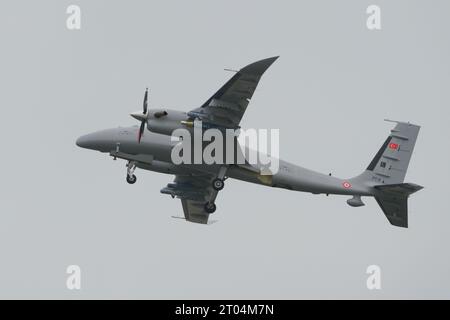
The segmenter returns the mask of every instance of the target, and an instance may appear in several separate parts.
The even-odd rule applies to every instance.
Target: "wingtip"
[[[267,59],[270,60],[272,61],[272,63],[276,61],[280,56],[278,55],[279,56],[274,56]]]
[[[272,57],[263,59],[252,63],[246,66],[239,71],[241,72],[248,73],[252,73],[261,75],[280,57],[278,56],[274,56]]]
[[[271,61],[272,63],[276,61],[280,56],[278,55],[279,56],[268,57],[270,58],[263,59],[257,62],[264,61]]]

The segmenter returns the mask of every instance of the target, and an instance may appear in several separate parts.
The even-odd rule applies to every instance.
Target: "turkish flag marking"
[[[351,184],[348,182],[346,181],[342,183],[342,186],[346,189],[347,189],[351,188]]]
[[[389,148],[393,150],[397,150],[399,146],[398,144],[394,143],[390,143],[389,146]]]

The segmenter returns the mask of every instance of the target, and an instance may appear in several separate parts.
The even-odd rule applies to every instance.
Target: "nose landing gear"
[[[128,176],[127,174],[126,180],[129,184],[133,184],[137,181],[137,177],[133,174],[132,176]]]
[[[136,165],[134,162],[130,161],[127,164],[127,172],[126,181],[130,184],[134,184],[137,180],[137,178],[134,174],[135,168],[136,170]]]

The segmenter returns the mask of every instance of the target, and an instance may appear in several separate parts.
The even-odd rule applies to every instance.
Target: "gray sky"
[[[448,1],[350,1],[119,1],[2,1],[0,5],[0,87],[0,130],[2,138],[0,224],[0,298],[365,298],[450,298],[450,262],[448,253],[450,213],[447,198],[450,154],[447,141],[449,134],[450,79]],[[172,219],[171,215],[183,215],[180,202],[158,192],[174,177],[139,170],[137,184],[130,186],[125,181],[125,163],[75,146],[77,136],[99,129],[137,123],[127,114],[140,109],[145,86],[150,86],[150,107],[166,107],[188,111],[200,105],[232,75],[222,68],[238,69],[251,62],[275,55],[282,57],[265,73],[242,121],[242,128],[280,128],[280,158],[312,169],[343,177],[355,176],[365,168],[388,134],[393,124],[382,122],[385,117],[423,125],[405,181],[426,186],[409,201],[410,229],[392,228],[373,199],[366,199],[366,207],[355,209],[345,204],[346,197],[312,195],[268,188],[231,180],[219,196],[213,225],[203,226]],[[82,269],[82,290],[73,292],[66,288],[66,266],[77,263]],[[372,3],[381,6],[382,31],[369,31],[366,27],[366,7]],[[371,291],[366,288],[366,267],[372,264],[381,266],[383,290]],[[82,12],[81,30],[69,31],[66,27],[67,5],[78,4]]]

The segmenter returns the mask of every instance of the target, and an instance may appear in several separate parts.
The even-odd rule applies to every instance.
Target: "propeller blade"
[[[139,144],[144,133],[145,127],[145,121],[142,121],[138,132],[138,142]]]
[[[145,95],[144,94],[143,109],[143,114],[146,114],[147,113],[148,99],[148,88],[146,88]]]

